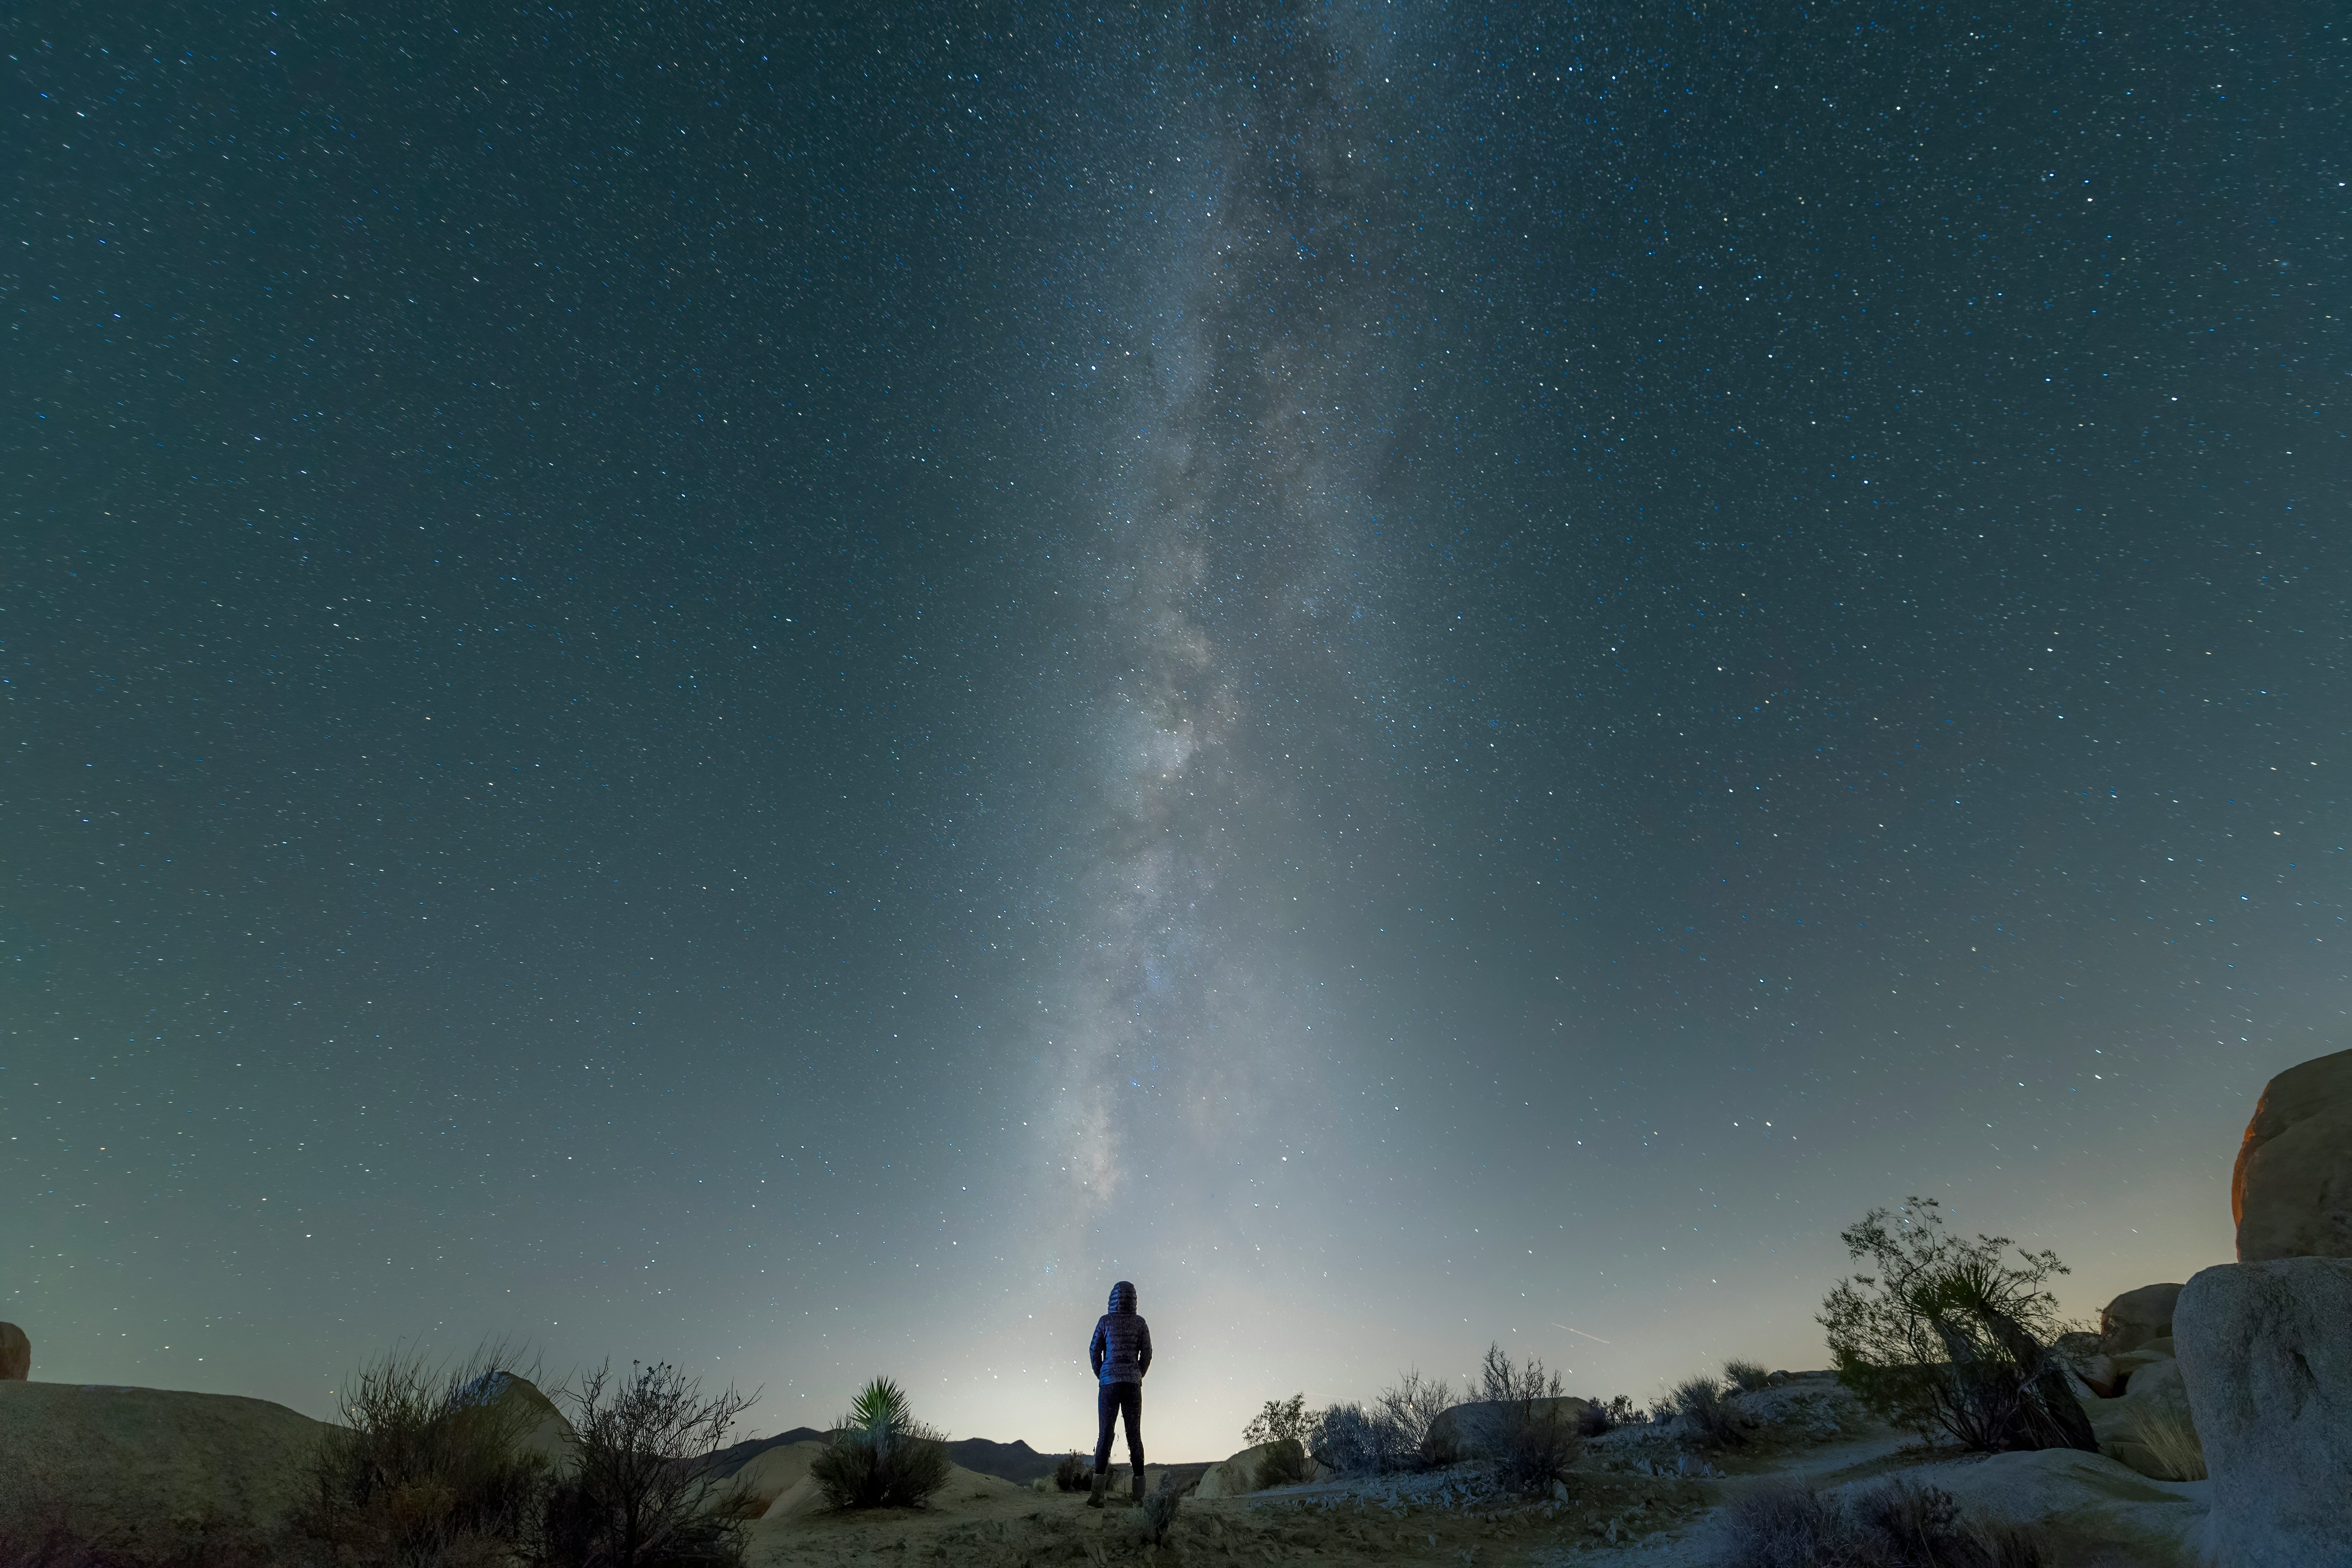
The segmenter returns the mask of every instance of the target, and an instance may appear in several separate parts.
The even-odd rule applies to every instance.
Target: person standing
[[[1140,1433],[1141,1385],[1154,1355],[1148,1323],[1136,1310],[1137,1294],[1134,1284],[1121,1280],[1111,1289],[1108,1312],[1098,1320],[1090,1343],[1090,1363],[1098,1379],[1098,1434],[1088,1507],[1103,1507],[1108,1485],[1108,1469],[1115,1424],[1123,1415],[1131,1467],[1131,1499],[1139,1503],[1144,1496],[1144,1453]]]

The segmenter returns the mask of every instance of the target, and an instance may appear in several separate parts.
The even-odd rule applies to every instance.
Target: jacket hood
[[[1120,1281],[1112,1288],[1108,1300],[1108,1310],[1115,1314],[1136,1312],[1137,1294],[1135,1286],[1131,1282]]]

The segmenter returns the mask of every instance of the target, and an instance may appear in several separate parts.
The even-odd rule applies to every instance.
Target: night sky
[[[752,1430],[826,1422],[865,1376],[892,1373],[949,1432],[1061,1447],[1092,1436],[1086,1339],[1113,1279],[1134,1279],[1159,1343],[1145,1424],[1161,1458],[1222,1457],[1263,1399],[1365,1397],[1407,1365],[1457,1377],[1493,1340],[1566,1368],[1572,1392],[1638,1396],[1732,1354],[1815,1367],[1841,1226],[1913,1192],[2067,1259],[2070,1310],[2232,1257],[2227,1173],[2263,1080],[2349,1039],[2348,31],[2337,5],[1268,5],[388,7],[37,5],[8,18],[5,522],[0,529],[0,1313],[31,1333],[37,1377],[257,1394],[320,1415],[365,1356],[511,1337],[561,1373],[612,1355],[765,1386]]]

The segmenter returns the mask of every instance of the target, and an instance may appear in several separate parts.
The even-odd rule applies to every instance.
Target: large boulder
[[[23,1330],[14,1323],[0,1321],[0,1381],[23,1381],[29,1378],[30,1347],[28,1337]]]
[[[2210,1545],[2219,1568],[2352,1568],[2352,1258],[2304,1257],[2217,1267],[2200,1271],[2184,1289],[2174,1319],[2181,1373],[2214,1487]]]
[[[1971,1517],[2009,1520],[2031,1528],[2040,1536],[2053,1563],[2129,1563],[2183,1568],[2200,1563],[2196,1544],[2208,1519],[2208,1483],[2166,1483],[2141,1476],[2113,1458],[2075,1449],[2042,1449],[1923,1466],[1901,1472],[1913,1481],[1950,1491]]]
[[[510,1412],[518,1426],[517,1448],[541,1457],[556,1471],[569,1468],[576,1458],[578,1440],[574,1428],[551,1399],[530,1381],[510,1372],[499,1372],[473,1386],[488,1403]]]
[[[1517,1412],[1517,1405],[1501,1402],[1475,1401],[1449,1407],[1432,1420],[1426,1442],[1432,1450],[1450,1452],[1465,1457],[1486,1457],[1494,1451],[1507,1429],[1507,1419]],[[1531,1406],[1536,1416],[1556,1416],[1573,1428],[1591,1402],[1572,1396],[1532,1400]]]
[[[813,1460],[828,1447],[822,1440],[805,1440],[762,1449],[729,1478],[744,1497],[753,1517],[758,1517],[807,1478]]]
[[[2273,1078],[2266,1087],[2247,1128],[2232,1177],[2231,1200],[2241,1263],[2302,1256],[2352,1257],[2352,1049],[2305,1061]]]
[[[2145,1286],[2118,1296],[2100,1310],[2099,1351],[2112,1356],[2137,1350],[2151,1341],[2171,1338],[2173,1309],[2183,1286],[2175,1282]]]
[[[202,1551],[231,1560],[278,1561],[293,1511],[302,1500],[320,1438],[333,1428],[274,1403],[238,1396],[149,1389],[11,1381],[0,1384],[1,1505],[12,1513],[57,1518],[77,1534],[133,1561],[163,1561]]]

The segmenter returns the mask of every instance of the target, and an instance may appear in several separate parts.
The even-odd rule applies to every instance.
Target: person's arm
[[[1154,1356],[1148,1321],[1139,1320],[1139,1358],[1140,1370],[1147,1374]]]
[[[1099,1377],[1104,1363],[1106,1349],[1105,1323],[1099,1319],[1090,1342],[1090,1363],[1094,1373]]]

